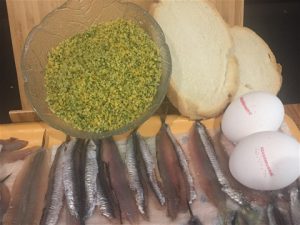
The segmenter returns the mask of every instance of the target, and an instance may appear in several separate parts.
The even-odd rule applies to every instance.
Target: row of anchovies
[[[226,215],[224,224],[237,225],[251,224],[256,225],[295,225],[300,224],[300,206],[299,183],[295,182],[287,188],[278,191],[261,193],[245,189],[245,188],[238,185],[239,189],[234,189],[232,178],[227,176],[229,175],[222,170],[219,161],[223,161],[217,157],[216,151],[214,144],[205,127],[201,122],[195,122],[194,129],[192,132],[197,134],[198,141],[200,142],[200,147],[195,149],[199,153],[201,149],[205,152],[210,163],[210,169],[214,171],[217,180],[219,184],[213,186],[216,187],[225,194],[225,197],[229,197],[226,202],[230,200],[238,204],[240,206],[223,210],[226,204],[222,204],[222,198],[224,202],[224,196],[219,198],[219,201],[216,205],[219,211],[223,211]]]
[[[163,123],[156,137],[144,138],[136,130],[123,142],[117,142],[110,138],[95,141],[75,138],[71,138],[58,147],[50,169],[50,153],[43,146],[37,150],[26,159],[22,169],[15,181],[10,199],[0,197],[0,216],[4,215],[3,224],[8,225],[29,224],[56,225],[65,200],[68,212],[76,224],[84,225],[87,219],[92,216],[97,207],[101,214],[110,220],[115,219],[121,223],[125,220],[132,224],[138,224],[141,216],[148,221],[148,186],[153,192],[159,204],[167,207],[167,215],[173,220],[177,218],[178,213],[189,211],[191,216],[190,220],[186,224],[202,224],[201,218],[193,214],[193,202],[197,197],[195,184],[199,185],[211,203],[215,205],[221,216],[220,224],[232,225],[247,224],[295,225],[300,223],[299,213],[300,209],[299,190],[299,185],[294,185],[286,191],[276,193],[264,207],[257,207],[253,204],[239,191],[234,188],[231,181],[220,164],[212,141],[204,125],[197,121],[188,136],[187,148],[183,148],[172,133],[168,125]],[[0,182],[0,195],[6,194],[7,190],[4,185],[4,178]],[[2,143],[1,150],[5,150]],[[229,206],[230,201],[234,207]]]
[[[63,183],[63,187],[69,212],[80,224],[84,224],[87,219],[92,216],[95,209],[98,206],[102,215],[103,215],[110,219],[115,217],[114,210],[110,199],[109,180],[100,178],[108,175],[105,173],[103,163],[99,157],[100,153],[99,143],[92,140],[73,139],[68,142],[63,155],[64,157],[62,175],[63,180],[58,182]],[[52,198],[57,199],[56,194],[52,192]],[[54,218],[49,213],[48,218]],[[61,168],[56,167],[57,171]],[[56,225],[56,222],[51,223]],[[59,209],[55,209],[59,212]],[[48,222],[43,224],[49,224]]]

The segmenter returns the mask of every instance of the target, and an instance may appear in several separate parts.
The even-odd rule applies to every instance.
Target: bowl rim
[[[39,118],[50,126],[67,134],[71,136],[82,138],[100,139],[115,135],[118,135],[134,129],[139,126],[148,119],[152,116],[162,103],[167,93],[168,87],[162,89],[158,99],[154,99],[158,101],[153,102],[149,108],[141,114],[138,118],[123,126],[117,129],[111,131],[97,132],[92,132],[81,130],[72,126],[71,123],[67,122],[60,118],[52,112],[52,116],[64,122],[62,124],[53,121],[43,113],[38,110],[38,106],[35,104],[32,96],[30,93],[30,89],[28,86],[28,74],[25,68],[25,61],[24,59],[27,53],[29,46],[32,41],[35,34],[37,32],[46,24],[48,19],[54,15],[55,15],[57,11],[64,9],[72,0],[68,0],[60,6],[50,12],[42,19],[40,23],[33,27],[29,33],[26,38],[22,49],[21,58],[21,69],[23,77],[25,94],[26,94],[33,109],[37,114]],[[162,29],[156,20],[152,17],[153,16],[141,7],[136,4],[129,2],[125,2],[115,1],[111,4],[117,3],[123,5],[126,7],[132,7],[140,11],[155,27],[156,32],[159,34],[159,41],[160,39],[159,47],[164,50],[165,55],[164,62],[162,62],[166,65],[166,72],[165,79],[159,83],[164,82],[164,85],[168,86],[169,84],[172,71],[172,62],[170,50],[166,42],[166,39]],[[66,127],[64,123],[68,125],[70,128]]]

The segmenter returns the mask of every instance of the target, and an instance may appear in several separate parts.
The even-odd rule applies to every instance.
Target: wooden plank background
[[[54,9],[63,4],[67,0],[7,0],[7,5],[12,41],[15,61],[18,79],[18,82],[22,107],[23,110],[30,110],[31,106],[25,94],[24,89],[24,85],[21,68],[20,67],[21,55],[24,42],[28,34],[34,26],[40,23],[43,17],[45,16]],[[231,25],[237,24],[238,25],[243,25],[244,0],[211,0],[227,22]],[[142,6],[143,8],[148,9],[152,2],[158,0],[127,0],[136,3]]]

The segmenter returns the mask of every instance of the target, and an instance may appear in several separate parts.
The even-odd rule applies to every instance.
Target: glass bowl
[[[29,34],[26,40],[22,53],[21,66],[24,78],[25,91],[34,109],[40,118],[51,126],[68,134],[75,137],[96,139],[97,138],[102,138],[122,133],[137,127],[150,117],[158,108],[162,102],[167,92],[171,70],[171,58],[168,46],[167,46],[163,32],[153,17],[140,7],[132,3],[123,3],[113,0],[103,0],[99,1],[89,0],[69,0],[60,7],[48,14]],[[47,55],[50,49],[58,45],[58,43],[76,34],[84,31],[92,25],[114,20],[119,18],[128,19],[137,22],[150,36],[159,48],[162,58],[161,71],[162,71],[160,84],[151,106],[138,118],[122,127],[115,130],[100,133],[83,131],[73,127],[72,125],[64,121],[51,112],[46,101],[46,92],[44,82],[45,69],[47,62]]]

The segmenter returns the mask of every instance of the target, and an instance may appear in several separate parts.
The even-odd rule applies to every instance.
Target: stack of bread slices
[[[174,0],[161,0],[153,4],[150,11],[164,32],[167,43],[170,49],[172,61],[172,72],[168,94],[168,98],[181,114],[192,119],[198,119],[214,117],[220,115],[232,100],[246,93],[253,91],[265,91],[273,94],[277,94],[281,86],[282,79],[281,74],[281,67],[277,63],[274,55],[267,44],[253,31],[244,27],[231,27],[226,23],[213,5],[207,0],[186,0],[182,1]]]

